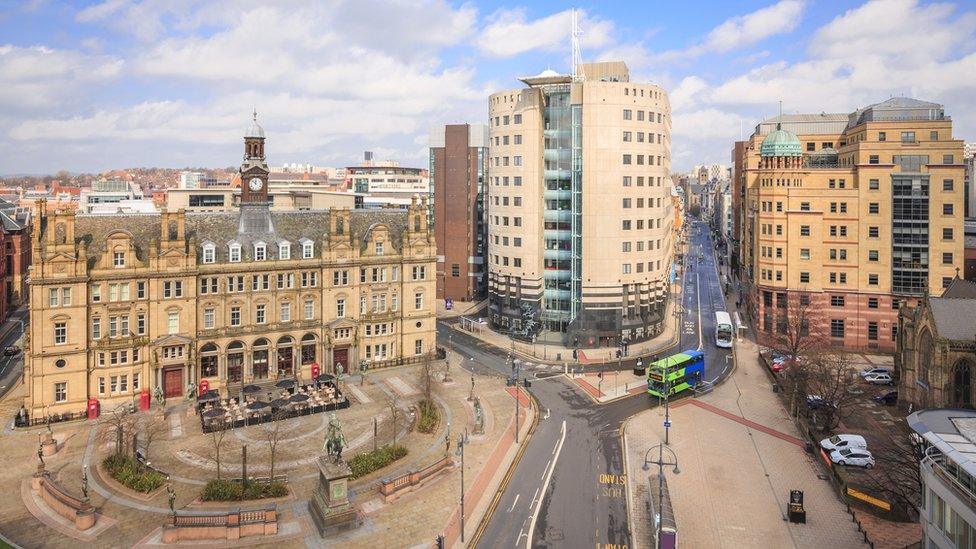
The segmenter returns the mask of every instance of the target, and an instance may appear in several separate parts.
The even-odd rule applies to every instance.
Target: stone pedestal
[[[51,456],[57,453],[58,449],[56,441],[51,434],[47,434],[41,445],[42,447],[42,452],[45,457]]]
[[[317,462],[320,474],[319,482],[309,503],[309,510],[312,518],[321,536],[325,537],[329,534],[358,527],[361,523],[358,512],[348,498],[348,478],[351,474],[351,470],[345,462],[335,463],[325,456],[320,456]]]

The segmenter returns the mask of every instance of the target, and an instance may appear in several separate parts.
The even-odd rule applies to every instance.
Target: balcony
[[[568,260],[572,258],[572,250],[549,249],[544,250],[544,259],[549,260]]]
[[[572,236],[572,230],[561,230],[545,229],[544,232],[544,238],[548,240],[552,240],[569,241]]]
[[[571,200],[572,196],[572,191],[567,189],[568,190],[550,190],[548,189],[544,191],[543,198],[547,200]]]
[[[554,222],[571,222],[572,218],[572,214],[571,210],[544,210],[544,220]]]
[[[571,272],[567,270],[546,269],[543,274],[544,280],[552,280],[567,281],[571,279]]]
[[[572,294],[571,290],[556,289],[546,288],[543,294],[546,299],[554,299],[567,300],[571,299]]]
[[[968,486],[949,470],[945,467],[944,463],[946,459],[942,454],[936,454],[938,455],[925,457],[922,461],[922,466],[928,468],[933,475],[938,478],[954,492],[961,500],[965,502],[970,509],[976,508],[976,492],[974,492],[973,479],[967,474],[962,472],[963,478],[971,485]]]

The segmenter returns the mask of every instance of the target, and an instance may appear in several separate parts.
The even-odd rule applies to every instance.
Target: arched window
[[[338,217],[336,221],[336,233],[341,236],[344,232],[344,220],[342,217]]]
[[[227,376],[228,382],[241,382],[242,380],[244,361],[244,344],[239,341],[234,341],[229,344],[227,348]]]
[[[973,408],[972,387],[973,365],[974,364],[964,359],[957,362],[954,366],[952,372],[952,406],[963,408]]]
[[[929,382],[929,371],[932,364],[933,356],[933,345],[932,336],[930,330],[925,329],[919,338],[918,349],[918,362],[917,366],[918,378],[927,385]]]
[[[218,375],[218,349],[216,345],[212,343],[208,343],[200,349],[200,357],[199,361],[200,365],[200,377],[214,377]]]
[[[168,240],[176,240],[178,237],[178,224],[174,221],[169,221],[167,229],[167,236]]]
[[[289,376],[293,374],[294,370],[294,356],[293,339],[288,336],[282,336],[277,342],[277,347],[276,351],[277,357],[277,370],[279,376]]]
[[[262,338],[254,342],[252,349],[252,374],[255,379],[267,379],[269,375],[269,343],[267,339]]]
[[[316,337],[312,334],[306,334],[302,337],[301,344],[301,365],[309,365],[316,362]]]
[[[417,214],[414,219],[414,231],[416,232],[420,232],[421,230],[421,217]]]

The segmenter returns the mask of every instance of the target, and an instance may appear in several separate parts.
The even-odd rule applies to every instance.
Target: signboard
[[[445,301],[445,306],[446,310],[452,310],[453,308],[453,299],[451,298],[446,298]]]
[[[664,427],[666,428],[670,428],[671,426],[671,422],[669,421],[665,421],[664,423]]]
[[[891,511],[891,505],[887,502],[871,496],[848,486],[847,493],[850,496],[865,502],[887,511]]]

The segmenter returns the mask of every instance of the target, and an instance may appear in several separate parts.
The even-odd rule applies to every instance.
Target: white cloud
[[[92,83],[112,79],[119,75],[124,64],[122,60],[108,56],[90,56],[74,51],[48,48],[43,46],[19,47],[4,44],[0,49],[0,110],[16,110],[52,107],[78,93],[83,87]]]
[[[793,31],[799,23],[805,4],[799,0],[782,0],[776,4],[758,10],[743,16],[738,16],[728,19],[710,32],[701,46],[702,53],[710,51],[719,52],[726,52],[756,43],[771,36],[779,34],[787,34]]]
[[[524,8],[499,10],[490,16],[489,23],[480,33],[474,42],[477,48],[485,54],[493,57],[509,57],[535,50],[557,51],[562,49],[569,52],[572,14],[570,9],[542,18],[530,21],[526,21],[526,12]],[[581,41],[586,48],[602,48],[612,42],[613,23],[589,16],[584,10],[577,10],[578,24],[583,33]]]

